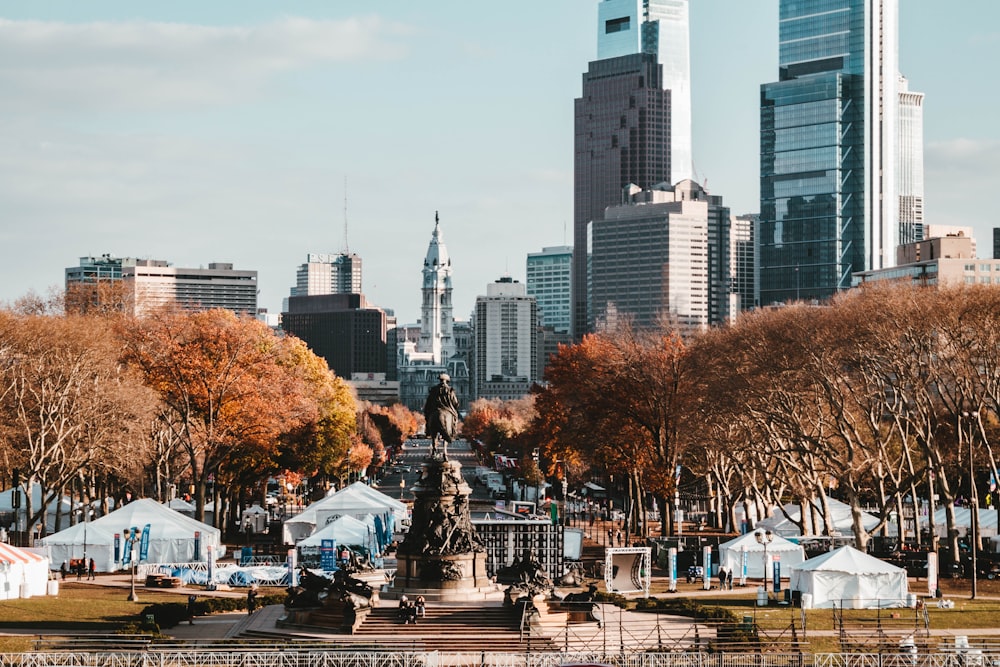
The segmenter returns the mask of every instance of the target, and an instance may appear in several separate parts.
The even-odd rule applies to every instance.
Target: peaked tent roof
[[[374,533],[374,529],[370,524],[350,516],[342,516],[298,543],[297,547],[321,547],[323,539],[332,539],[338,544],[354,544],[367,545],[368,540]]]
[[[726,549],[740,551],[745,547],[747,551],[764,551],[764,546],[757,542],[754,532],[749,532],[719,545],[719,550]],[[772,533],[772,541],[766,546],[769,553],[788,551],[788,552],[801,551],[801,546],[795,543],[790,541],[779,535]]]
[[[905,572],[904,568],[898,567],[862,552],[850,546],[843,546],[832,551],[813,558],[792,567],[797,570],[804,571],[813,571],[836,572],[849,574],[878,573],[894,573]]]
[[[192,535],[198,530],[204,536],[213,535],[217,542],[221,532],[212,526],[195,520],[165,506],[151,499],[138,499],[106,515],[86,523],[82,522],[42,539],[44,544],[64,543],[77,539],[82,541],[86,530],[87,540],[96,544],[98,535],[113,539],[115,533],[121,533],[126,528],[136,527],[141,528],[151,523],[151,536]]]
[[[802,534],[795,521],[801,518],[801,506],[796,503],[789,503],[776,510],[772,516],[764,518],[757,522],[757,528],[769,528],[776,533],[786,536],[794,536]],[[843,534],[853,534],[853,519],[850,506],[829,496],[826,500],[830,510],[834,529]],[[863,511],[862,516],[862,524],[866,530],[873,529],[879,522],[879,518]],[[817,521],[822,522],[822,506],[818,499],[813,499],[811,503]]]
[[[23,550],[9,544],[0,542],[0,562],[9,563],[18,563],[22,564],[47,562],[47,559],[39,554]]]

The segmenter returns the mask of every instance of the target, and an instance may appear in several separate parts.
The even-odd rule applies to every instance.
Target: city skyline
[[[486,285],[503,273],[523,282],[527,253],[572,242],[573,108],[587,64],[597,58],[597,0],[553,0],[533,8],[531,21],[500,5],[380,3],[376,14],[366,2],[289,2],[277,9],[262,1],[210,3],[180,2],[147,7],[121,2],[0,2],[0,55],[7,64],[0,74],[6,98],[0,113],[0,245],[3,249],[0,302],[62,286],[63,271],[83,256],[104,254],[163,259],[180,268],[227,262],[259,273],[260,305],[278,312],[305,254],[350,251],[364,259],[363,291],[374,305],[394,310],[402,324],[419,317],[422,262],[437,210],[454,265],[454,316],[466,320]],[[958,13],[929,2],[907,2],[900,9],[900,71],[925,98],[925,223],[973,226],[983,255],[997,222],[972,204],[1000,175],[1000,129],[991,118],[998,94],[986,69],[999,38],[1000,6],[985,0],[969,0]],[[734,214],[759,212],[759,85],[777,79],[777,0],[693,0],[690,7],[693,147],[696,180],[724,199]]]

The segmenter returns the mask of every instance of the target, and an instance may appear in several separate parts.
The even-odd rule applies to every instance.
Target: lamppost
[[[136,564],[137,555],[136,542],[138,531],[137,527],[131,527],[122,532],[128,536],[130,553],[130,593],[126,600],[133,602],[138,602],[138,598],[135,586]]]
[[[764,555],[763,582],[766,595],[768,592],[768,569],[770,564],[767,553],[768,546],[773,540],[773,533],[769,530],[762,531],[758,529],[755,533],[755,538],[758,544],[763,545]]]
[[[971,557],[971,592],[970,599],[975,599],[977,595],[977,562],[978,540],[977,530],[978,516],[978,494],[975,479],[975,471],[973,457],[973,435],[971,429],[968,437],[970,488],[970,526],[969,530]],[[978,411],[967,412],[963,410],[961,417],[978,419],[979,415]],[[961,438],[961,425],[959,431],[959,438]]]

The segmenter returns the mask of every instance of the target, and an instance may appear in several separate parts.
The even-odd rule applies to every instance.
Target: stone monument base
[[[392,585],[383,589],[382,598],[397,599],[404,593],[412,599],[417,595],[423,595],[427,601],[456,602],[497,599],[501,600],[504,594],[486,575],[486,553],[473,552],[451,555],[433,556],[397,554],[397,571]],[[451,571],[453,579],[439,580],[442,570]]]

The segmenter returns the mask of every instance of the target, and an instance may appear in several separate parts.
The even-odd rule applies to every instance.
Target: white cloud
[[[347,63],[359,60],[388,60],[401,58],[406,50],[399,38],[410,33],[409,28],[371,16],[335,21],[287,18],[256,26],[219,27],[147,21],[74,23],[0,20],[0,86],[5,92],[5,109],[37,113],[47,111],[174,109],[221,104],[253,94],[275,74],[319,64]]]

